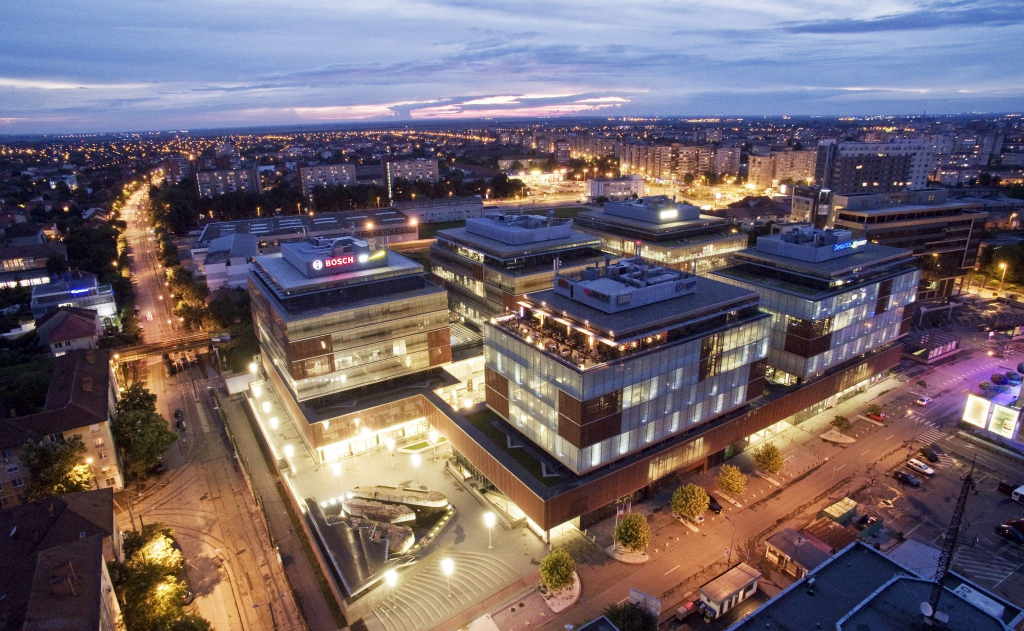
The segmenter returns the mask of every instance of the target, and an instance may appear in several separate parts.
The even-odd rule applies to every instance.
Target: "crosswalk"
[[[944,433],[935,427],[933,425],[931,428],[918,435],[916,439],[917,441],[926,445],[931,445],[944,437]]]
[[[981,584],[996,584],[1002,581],[1016,570],[1020,564],[1020,560],[1009,560],[984,548],[973,546],[963,546],[955,553],[953,567]]]

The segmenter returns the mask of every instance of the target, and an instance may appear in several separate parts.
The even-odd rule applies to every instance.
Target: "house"
[[[46,262],[51,257],[61,257],[66,259],[67,252],[66,247],[63,243],[48,241],[41,244],[6,246],[0,243],[0,287],[30,286],[50,283],[50,275],[46,268]]]
[[[30,475],[20,460],[21,449],[27,441],[60,441],[75,435],[80,435],[87,450],[84,459],[89,466],[97,488],[123,489],[123,479],[115,448],[112,422],[115,411],[117,386],[111,362],[110,351],[105,349],[71,350],[56,359],[47,396],[41,412],[20,417],[0,419],[0,505],[0,509],[21,504]]]
[[[213,239],[202,265],[205,271],[207,285],[211,292],[223,287],[236,288],[246,286],[250,267],[249,263],[259,252],[257,235],[245,233],[235,233]]]
[[[122,561],[121,534],[113,515],[113,490],[108,488],[62,495],[0,511],[0,570],[0,629],[26,631],[58,630],[63,631],[114,631],[124,628],[121,613],[107,569],[107,562]]]
[[[762,225],[770,221],[778,221],[788,219],[791,213],[790,205],[779,203],[767,196],[748,196],[741,200],[730,204],[724,208],[711,210],[712,214],[746,226],[751,225]]]
[[[823,543],[818,540],[802,535],[791,528],[785,528],[766,539],[766,558],[776,564],[781,571],[797,579],[801,578],[818,567],[830,558],[831,550]]]
[[[74,307],[61,307],[56,310],[45,315],[36,324],[36,328],[41,344],[49,346],[51,352],[55,357],[59,357],[71,350],[80,349],[93,349],[97,347],[99,339],[102,333],[102,328],[99,316],[95,311]]]
[[[23,222],[21,223],[16,223],[6,228],[3,233],[3,242],[5,246],[42,245],[46,241],[42,226],[38,224],[30,222]]]

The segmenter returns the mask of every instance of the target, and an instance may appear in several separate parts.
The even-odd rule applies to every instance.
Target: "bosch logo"
[[[319,260],[314,260],[312,263],[312,268],[317,271],[321,270],[324,266],[323,261]]]
[[[322,264],[326,267],[333,267],[349,265],[355,262],[355,255],[347,255],[339,257],[325,259]]]

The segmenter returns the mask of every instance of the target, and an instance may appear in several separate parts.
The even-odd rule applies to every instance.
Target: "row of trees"
[[[210,198],[200,198],[193,180],[185,180],[175,185],[151,186],[150,191],[150,203],[154,218],[173,234],[184,235],[195,226],[202,216],[224,221],[253,217],[259,215],[268,216],[277,211],[287,214],[293,211],[304,202],[300,189],[292,185],[280,183],[262,193],[234,192]]]

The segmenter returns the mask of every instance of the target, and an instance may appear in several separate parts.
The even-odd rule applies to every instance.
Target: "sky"
[[[582,0],[176,0],[13,0],[0,4],[0,134],[157,130],[413,121],[492,117],[806,115],[1011,112],[1024,110],[1024,0],[910,2],[905,0],[822,0],[799,2],[772,0]]]

